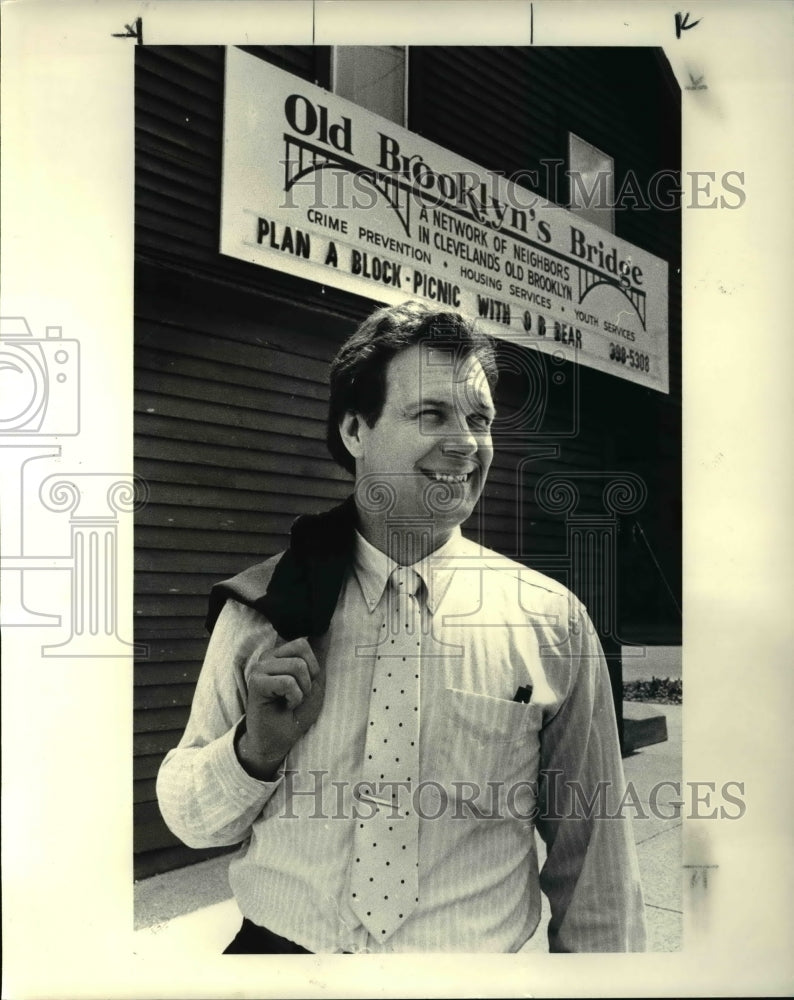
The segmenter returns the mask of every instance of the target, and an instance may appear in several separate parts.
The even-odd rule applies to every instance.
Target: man
[[[170,828],[191,847],[244,844],[230,864],[230,883],[246,920],[228,952],[272,951],[319,952],[518,951],[533,934],[540,918],[540,888],[550,900],[549,946],[552,951],[624,951],[644,948],[643,907],[630,822],[620,814],[623,775],[607,670],[597,638],[582,605],[558,583],[463,538],[460,529],[480,497],[491,464],[496,372],[493,344],[457,314],[412,301],[374,313],[342,348],[332,366],[328,440],[330,451],[356,477],[353,497],[330,513],[296,520],[288,550],[213,590],[209,623],[214,629],[184,736],[163,762],[157,782],[161,810]],[[534,829],[546,842],[547,860],[539,876]]]

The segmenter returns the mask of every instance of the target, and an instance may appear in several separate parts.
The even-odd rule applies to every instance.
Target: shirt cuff
[[[210,753],[209,766],[224,798],[242,811],[256,804],[263,805],[272,796],[283,779],[283,764],[274,781],[263,781],[249,775],[238,760],[235,749],[235,739],[238,729],[244,722],[244,716],[239,723],[205,749]]]

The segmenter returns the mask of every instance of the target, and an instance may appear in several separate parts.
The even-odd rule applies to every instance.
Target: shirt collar
[[[354,569],[370,613],[375,610],[382,597],[390,576],[398,564],[370,543],[356,529],[355,540]],[[427,587],[426,605],[431,614],[435,613],[448,587],[454,568],[449,562],[457,553],[462,537],[460,528],[456,527],[447,541],[428,556],[412,565]]]

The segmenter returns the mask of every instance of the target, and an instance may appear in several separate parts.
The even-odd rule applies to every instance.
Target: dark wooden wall
[[[294,516],[324,509],[349,493],[350,479],[327,455],[324,440],[328,364],[336,348],[376,303],[218,254],[224,51],[214,48],[140,47],[136,64],[136,340],[135,363],[136,471],[150,483],[150,501],[136,517],[136,638],[151,648],[135,670],[134,765],[136,876],[141,877],[194,861],[209,853],[187,850],[165,829],[155,801],[154,781],[161,759],[182,734],[207,641],[202,621],[211,584],[283,548]],[[670,261],[672,394],[667,398],[606,375],[564,364],[559,387],[539,370],[529,379],[507,344],[498,401],[497,452],[485,496],[469,529],[495,548],[565,579],[566,521],[537,507],[533,487],[548,472],[634,471],[648,482],[649,498],[641,517],[643,534],[627,523],[620,538],[621,628],[639,641],[673,640],[681,626],[666,587],[680,594],[680,384],[679,237],[675,213],[618,213],[617,234]],[[678,165],[678,98],[655,51],[638,50],[452,49],[423,48],[410,50],[410,128],[492,170],[533,169],[542,158],[565,158],[568,128],[614,155],[618,170],[648,171]],[[322,86],[328,83],[329,50],[294,47],[248,50]],[[511,415],[523,407],[528,391],[545,379],[549,398],[524,421],[524,434],[514,435]],[[599,510],[603,483],[582,478],[582,509]],[[652,543],[666,586],[649,558],[644,538]],[[574,397],[579,417],[569,435]]]

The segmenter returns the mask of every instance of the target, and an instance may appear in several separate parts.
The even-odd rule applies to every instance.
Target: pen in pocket
[[[523,685],[518,687],[517,691],[513,698],[513,702],[524,703],[529,703],[532,695],[532,685]]]

